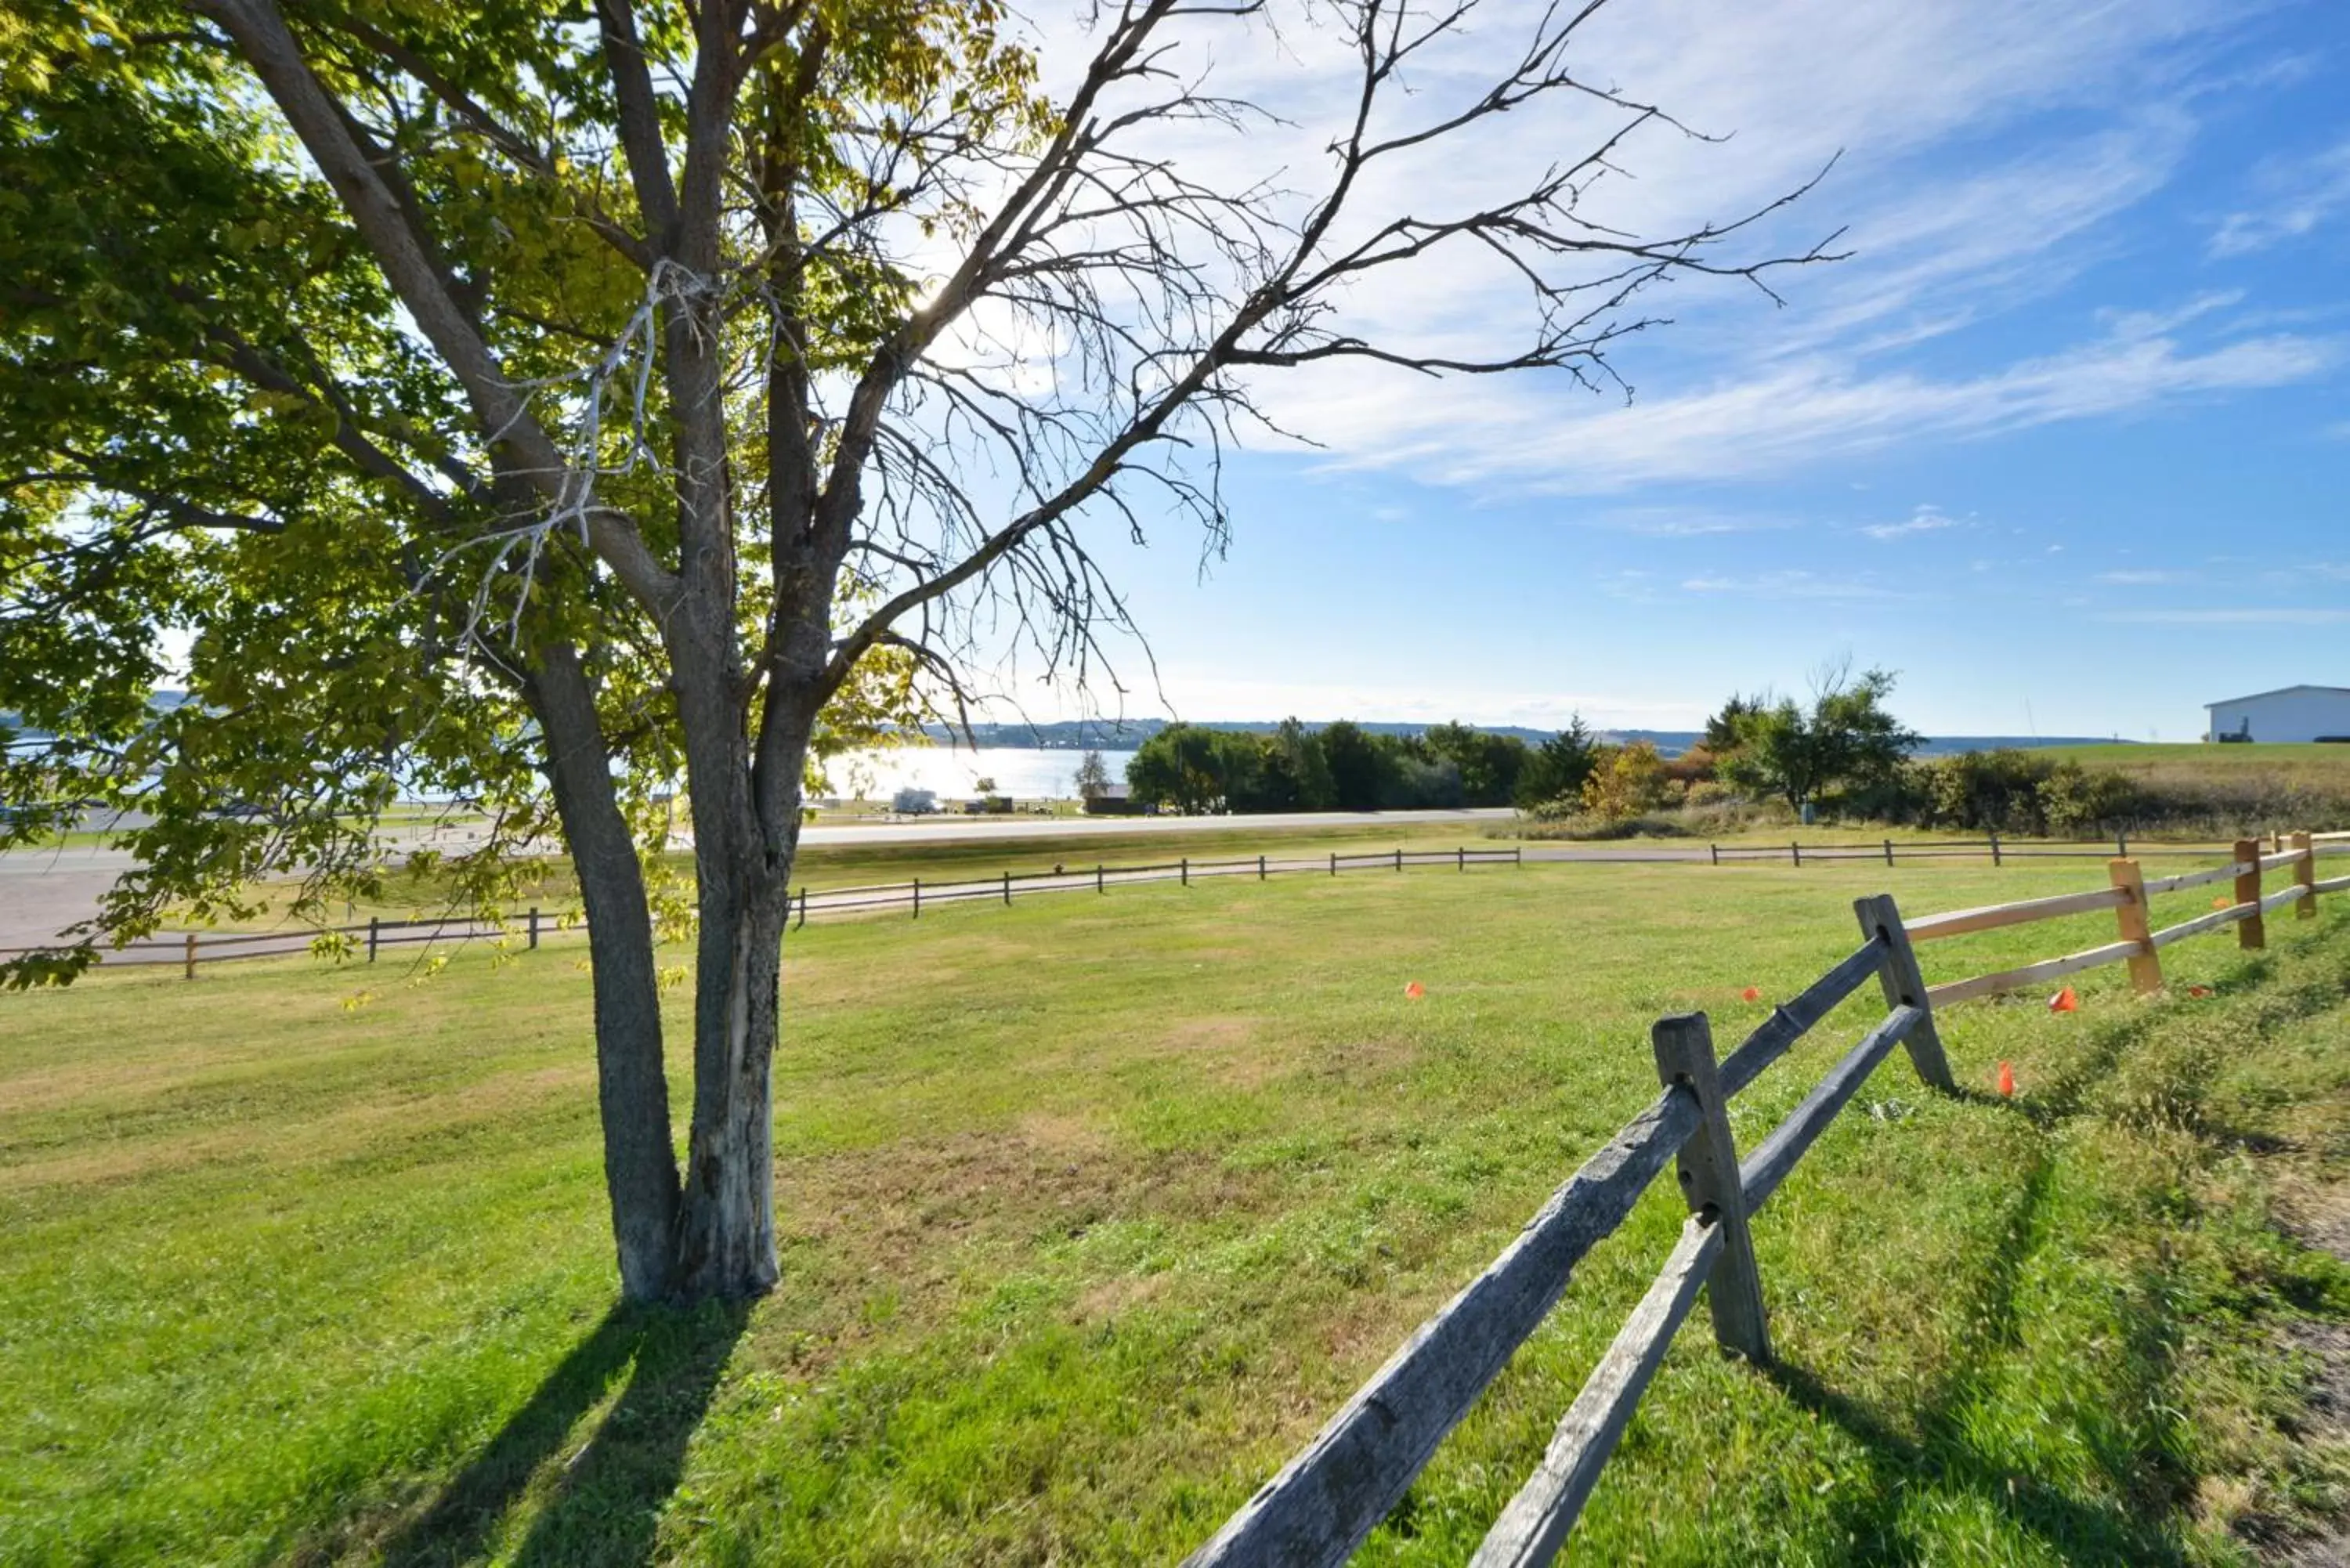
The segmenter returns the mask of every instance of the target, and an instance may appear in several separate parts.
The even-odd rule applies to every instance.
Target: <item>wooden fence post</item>
[[[1404,853],[1399,846],[1394,852],[1394,868],[1399,874],[1403,869],[1403,857]]]
[[[1716,843],[1710,843],[1709,847],[1711,859],[1711,864],[1718,867],[1720,863],[1720,846]]]
[[[1013,874],[1007,869],[1003,874],[1003,901],[1008,907],[1012,902],[1012,887]]]
[[[377,960],[380,937],[380,917],[370,916],[368,928],[368,962],[372,963]]]
[[[1885,862],[1888,867],[1893,867],[1895,863],[1895,853],[1893,842],[1888,836],[1883,841]]]
[[[919,877],[914,877],[911,883],[912,918],[918,921],[920,912],[920,884]]]
[[[1995,831],[1987,830],[1991,857],[1995,867],[2000,867],[2002,863],[2002,850],[1999,836]]]
[[[2240,949],[2259,950],[2264,948],[2264,919],[2257,908],[2262,896],[2262,878],[2259,863],[2262,851],[2261,841],[2256,837],[2236,841],[2233,857],[2239,865],[2249,864],[2249,869],[2238,875],[2234,883],[2234,900],[2237,905],[2254,905],[2254,911],[2239,921]]]
[[[1188,887],[1189,883],[1188,864],[1188,856],[1180,858],[1180,878],[1183,886]]]
[[[1332,852],[1330,857],[1330,875],[1335,877],[1337,874],[1337,856],[1336,852]]]
[[[2303,896],[2295,905],[2298,919],[2314,919],[2318,913],[2315,888],[2316,874],[2313,835],[2306,831],[2299,831],[2291,836],[2291,846],[2303,857],[2295,867],[2295,880],[2304,889]]]
[[[1267,871],[1266,857],[1262,854],[1258,857],[1258,868],[1260,882],[1266,880]]]
[[[191,931],[184,935],[184,978],[189,981],[196,979],[198,940],[196,932]]]
[[[2126,830],[2117,830],[2116,836],[2116,857],[2127,857],[2129,853]]]
[[[1723,1234],[1723,1246],[1708,1276],[1708,1293],[1718,1344],[1760,1366],[1771,1362],[1766,1314],[1749,1231],[1743,1190],[1707,1018],[1702,1012],[1663,1017],[1652,1027],[1652,1045],[1661,1083],[1686,1085],[1697,1098],[1702,1120],[1680,1148],[1678,1175],[1691,1214],[1711,1210]]]
[[[2147,898],[2140,866],[2133,859],[2118,857],[2108,863],[2111,885],[2126,893],[2126,900],[2116,909],[2119,939],[2136,945],[2137,950],[2127,961],[2134,990],[2142,994],[2159,991],[2164,984],[2158,954],[2152,941]]]
[[[1106,893],[1106,867],[1101,864],[1097,862],[1097,893]]]
[[[800,888],[797,924],[798,929],[804,929],[807,921],[809,891],[805,885]]]
[[[1456,848],[1457,867],[1461,872],[1465,872],[1465,846],[1460,846]]]
[[[1887,893],[1859,898],[1854,905],[1864,939],[1883,940],[1887,948],[1879,968],[1880,981],[1888,1009],[1905,1005],[1918,1008],[1925,1015],[1905,1038],[1904,1045],[1920,1079],[1930,1086],[1951,1094],[1956,1091],[1915,953],[1893,898]]]
[[[533,905],[528,911],[528,949],[535,951],[539,947],[539,922],[540,911],[538,907]]]
[[[1800,868],[1802,863],[1799,841],[1791,843],[1791,854],[1794,867]]]

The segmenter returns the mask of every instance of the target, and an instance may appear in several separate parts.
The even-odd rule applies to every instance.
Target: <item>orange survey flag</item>
[[[1425,995],[1424,988],[1420,982],[1414,981],[1408,983],[1405,989],[1405,993],[1408,999],[1417,1000],[1421,998]]]
[[[2072,1012],[2078,1011],[2079,1002],[2074,988],[2065,986],[2051,999],[2048,1004],[2051,1012]]]
[[[1999,1063],[1997,1080],[1998,1092],[2003,1096],[2012,1097],[2015,1092],[2015,1081],[2011,1063],[2003,1061]]]
[[[1747,1002],[1755,1002],[1761,999],[1762,993],[1759,988],[1750,985],[1742,992],[1742,1000]]]

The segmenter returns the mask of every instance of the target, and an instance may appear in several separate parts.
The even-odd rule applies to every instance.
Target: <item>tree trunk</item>
[[[781,946],[789,909],[788,876],[770,874],[764,864],[737,864],[711,893],[712,868],[705,867],[697,990],[695,1101],[677,1255],[676,1293],[688,1300],[747,1297],[771,1290],[779,1277],[774,1210],[772,1062],[780,1030]]]
[[[587,909],[606,1178],[623,1294],[635,1303],[663,1299],[674,1287],[679,1184],[671,1140],[659,995],[650,912],[636,846],[618,803],[590,685],[572,648],[557,644],[540,650],[540,664],[525,687],[546,740],[550,781]]]

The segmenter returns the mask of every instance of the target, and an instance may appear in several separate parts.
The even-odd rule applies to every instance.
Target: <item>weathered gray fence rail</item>
[[[1562,1419],[1543,1459],[1492,1526],[1473,1561],[1482,1568],[1546,1563],[1561,1546],[1675,1333],[1706,1284],[1717,1343],[1759,1364],[1772,1356],[1763,1291],[1748,1231],[1749,1220],[1896,1044],[1907,1044],[1921,1078],[1939,1088],[1951,1085],[1908,938],[1891,898],[1879,895],[1856,902],[1863,943],[1718,1062],[1703,1013],[1659,1020],[1651,1037],[1662,1089],[1658,1098],[1562,1186],[1494,1262],[1414,1334],[1311,1441],[1187,1561],[1192,1568],[1329,1568],[1345,1562],[1400,1499],[1440,1443],[1555,1304],[1583,1256],[1618,1227],[1665,1165],[1674,1162],[1691,1216],[1659,1275]],[[1728,1104],[1872,976],[1882,981],[1889,1011],[1742,1165],[1729,1127]]]

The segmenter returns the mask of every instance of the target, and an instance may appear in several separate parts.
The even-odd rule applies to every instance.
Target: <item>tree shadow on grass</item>
[[[2027,1173],[2022,1192],[2009,1211],[1964,1317],[1978,1327],[1962,1359],[1919,1409],[1916,1438],[1907,1435],[1866,1404],[1834,1389],[1800,1364],[1782,1361],[1765,1371],[1793,1402],[1844,1430],[1869,1453],[1872,1485],[1846,1494],[1826,1532],[1831,1561],[1859,1563],[1922,1562],[1926,1552],[1904,1517],[1908,1498],[1919,1490],[1972,1492],[2073,1562],[2147,1564],[2183,1563],[2179,1551],[2149,1517],[2071,1497],[2059,1487],[2012,1469],[1983,1453],[1970,1431],[1972,1417],[1992,1392],[1993,1368],[2002,1351],[2021,1342],[2017,1292],[2026,1263],[2044,1240],[2044,1213],[2055,1178],[2053,1159],[2043,1151]],[[2101,1454],[2106,1467],[2129,1467],[2147,1455]],[[2167,1367],[2167,1355],[2149,1374],[2158,1378]]]
[[[1833,1388],[1800,1364],[1782,1361],[1764,1371],[1791,1400],[1852,1437],[1869,1454],[1872,1486],[1845,1495],[1825,1532],[1831,1562],[1853,1563],[1918,1563],[1927,1555],[1905,1514],[1910,1498],[1920,1492],[1972,1494],[2052,1547],[2067,1562],[2126,1564],[2184,1564],[2186,1557],[2160,1524],[2180,1482],[2174,1457],[2155,1444],[2119,1442],[2110,1430],[2087,1433],[2087,1447],[2126,1503],[2085,1501],[2043,1479],[2017,1471],[1984,1450],[1974,1431],[1976,1418],[1993,1397],[1998,1359],[2023,1341],[2017,1295],[2027,1264],[2047,1239],[2047,1212],[2056,1177],[2054,1149],[2043,1143],[2025,1173],[2022,1189],[2007,1212],[1960,1320],[1976,1325],[1955,1366],[1919,1407],[1913,1438],[1869,1406]],[[2045,1132],[2078,1114],[2088,1092],[2147,1032],[2150,1020],[2135,1018],[2106,1031],[2036,1100],[2008,1099],[1962,1088],[1958,1097],[2022,1116]],[[2125,1405],[2150,1408],[2171,1371],[2171,1325],[2147,1317],[2129,1323],[2126,1383],[2112,1392]]]
[[[600,1403],[624,1371],[628,1383],[587,1444],[563,1464],[513,1561],[521,1568],[650,1563],[660,1510],[680,1481],[689,1441],[707,1411],[731,1353],[748,1323],[749,1308],[742,1303],[712,1303],[690,1311],[617,1306],[558,1365],[530,1398],[425,1511],[388,1542],[381,1560],[391,1568],[449,1568],[480,1559],[505,1518],[583,1416]]]

